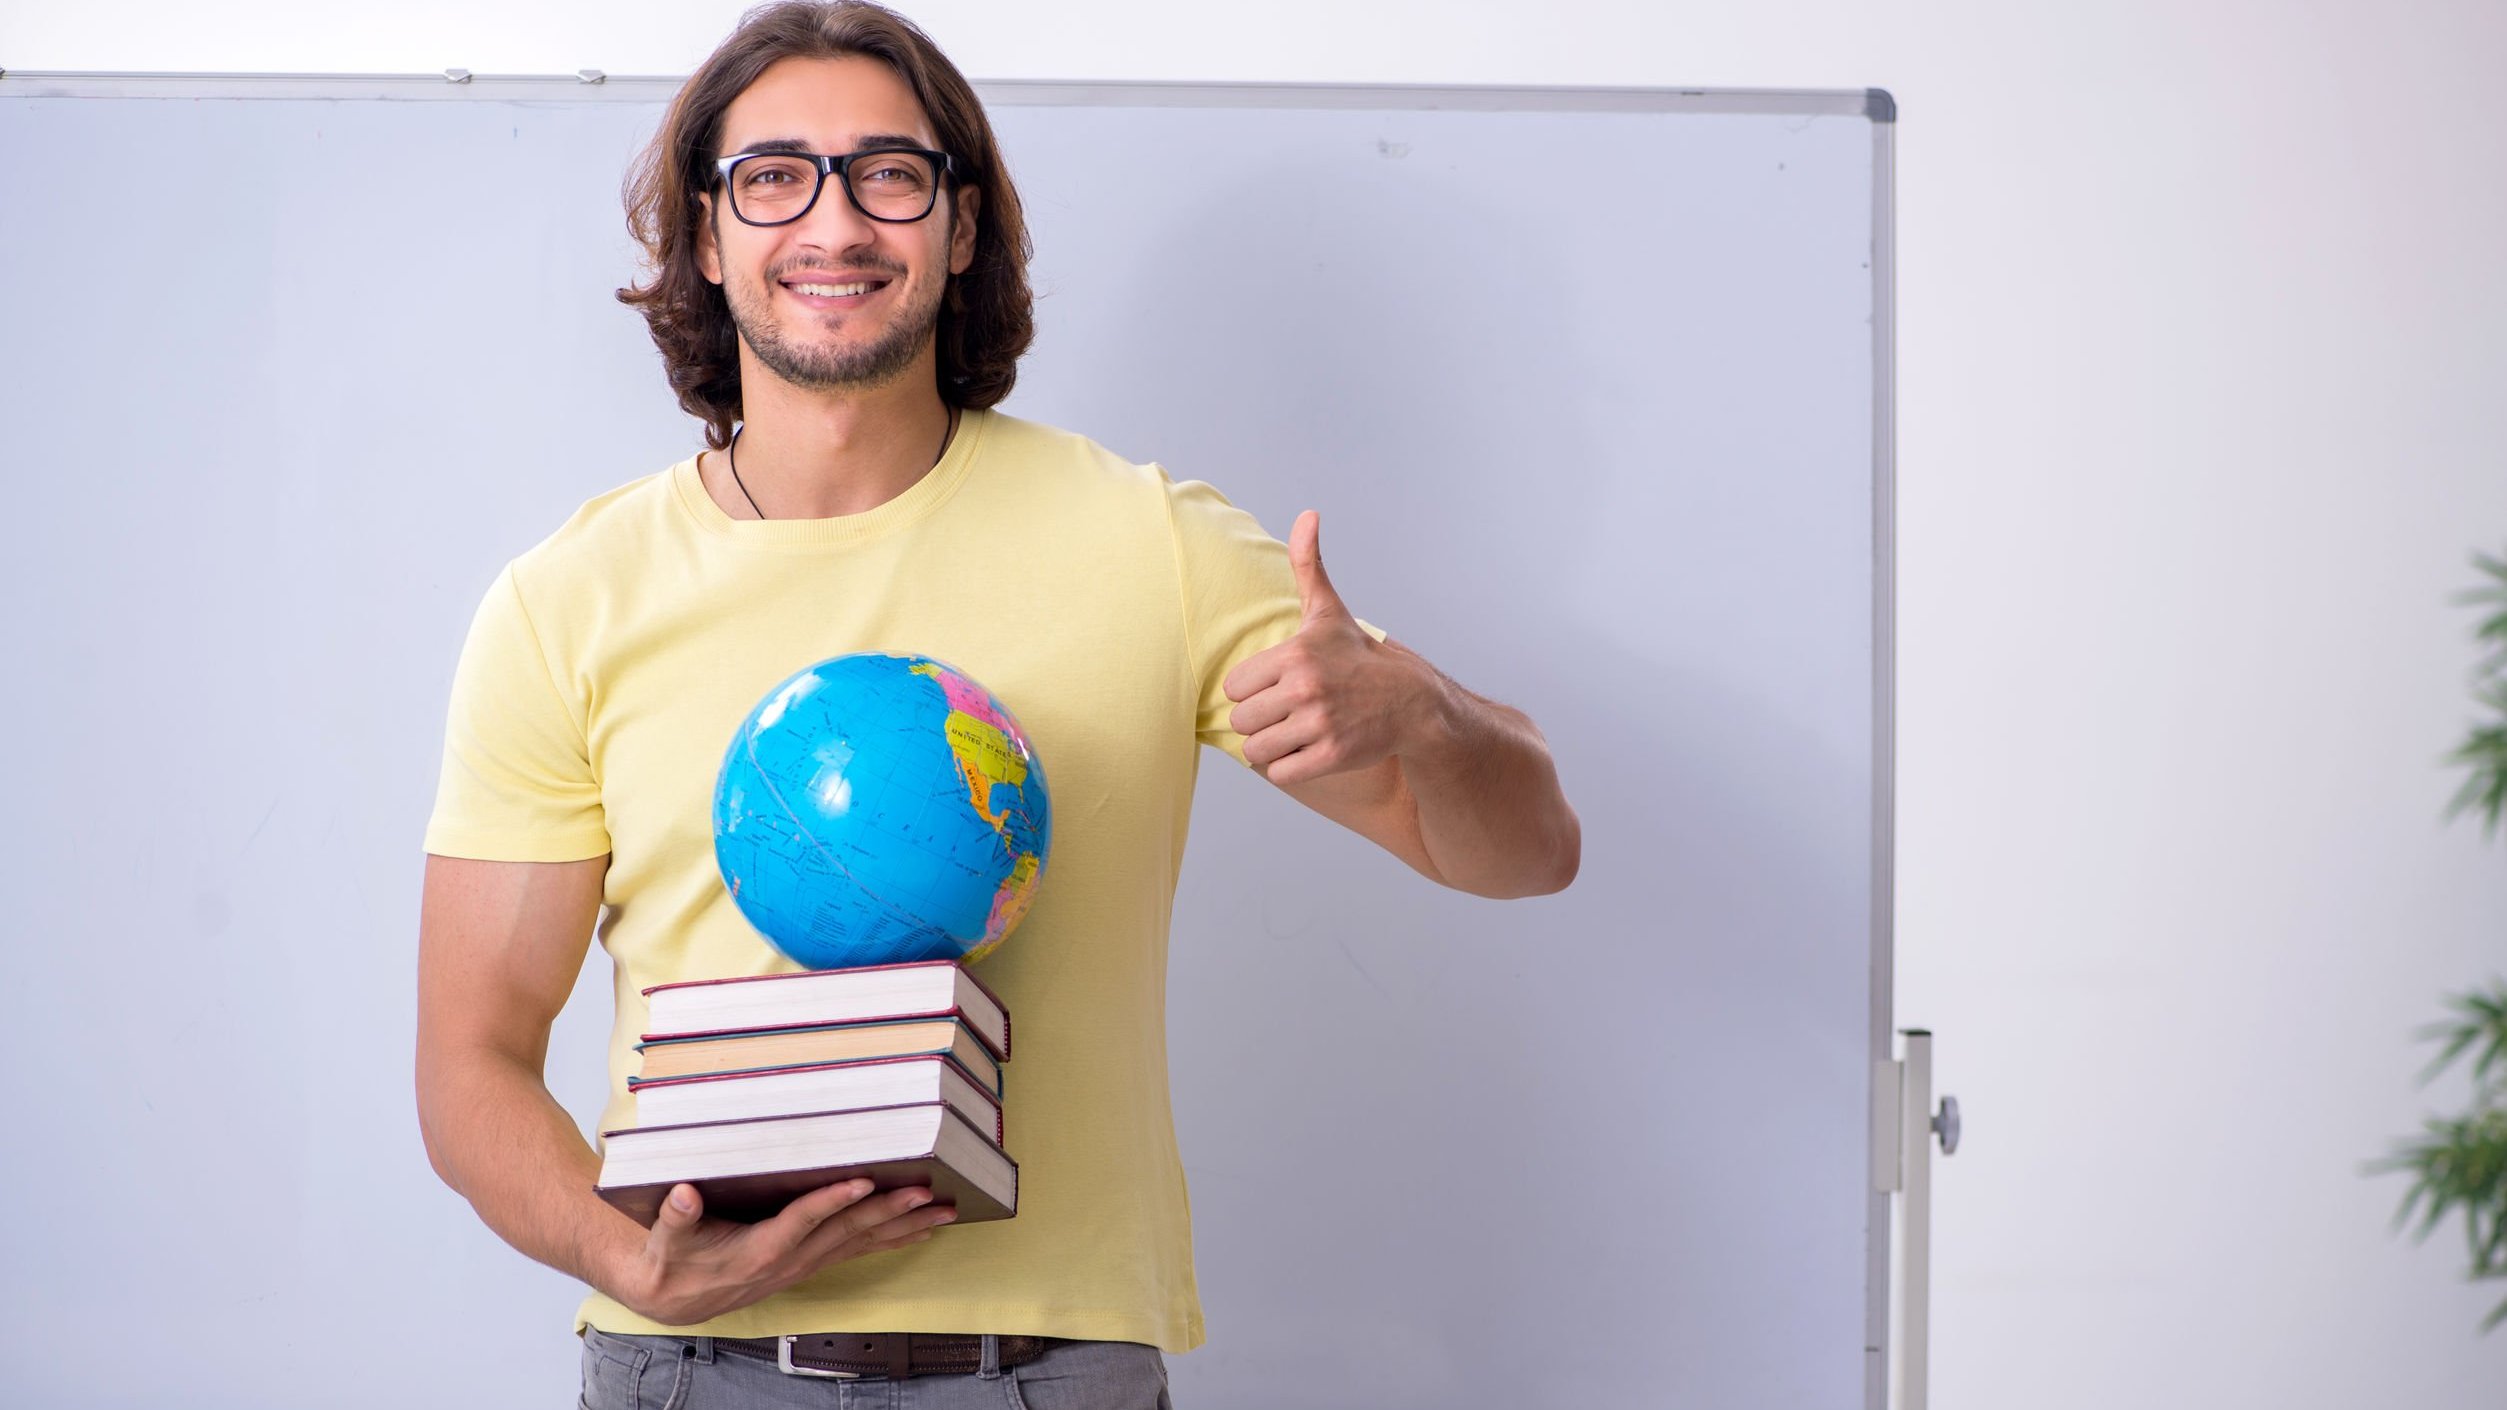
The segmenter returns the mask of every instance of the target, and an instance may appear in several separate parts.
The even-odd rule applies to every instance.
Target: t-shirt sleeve
[[[1172,481],[1161,467],[1176,546],[1186,639],[1197,696],[1196,731],[1200,741],[1223,750],[1243,765],[1245,740],[1227,724],[1236,704],[1223,689],[1227,676],[1243,661],[1296,635],[1303,609],[1285,543],[1269,535],[1250,513],[1231,504],[1214,486],[1198,480]],[[1378,641],[1385,639],[1385,631],[1360,618],[1359,625]]]
[[[611,847],[597,778],[592,768],[579,709],[560,690],[509,563],[491,586],[474,616],[454,674],[435,806],[424,835],[428,853],[473,859],[549,862],[581,860],[604,855]]]

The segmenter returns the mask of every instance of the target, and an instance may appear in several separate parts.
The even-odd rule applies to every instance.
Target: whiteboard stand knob
[[[1892,1410],[1927,1410],[1929,1382],[1930,1168],[1932,1138],[1942,1136],[1946,1150],[1956,1146],[1958,1126],[1955,1103],[1945,1098],[1939,1118],[1933,1114],[1932,1032],[1919,1028],[1901,1029],[1904,1057],[1892,1064],[1900,1081],[1895,1109],[1904,1115],[1897,1147],[1901,1255],[1897,1296],[1898,1334],[1895,1395],[1891,1399]]]

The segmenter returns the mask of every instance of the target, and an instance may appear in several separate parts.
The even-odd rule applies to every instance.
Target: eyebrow
[[[729,155],[762,154],[811,154],[813,149],[806,140],[790,137],[778,137],[752,141]],[[924,149],[926,140],[911,134],[875,133],[862,136],[854,150],[872,150],[892,148]]]

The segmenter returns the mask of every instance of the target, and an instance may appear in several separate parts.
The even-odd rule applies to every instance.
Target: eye
[[[766,185],[790,185],[807,182],[810,174],[807,164],[787,158],[748,159],[735,168],[735,175],[744,190]]]

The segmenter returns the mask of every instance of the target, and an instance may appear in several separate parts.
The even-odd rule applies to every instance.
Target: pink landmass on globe
[[[1017,728],[982,688],[951,671],[939,670],[930,673],[938,679],[952,708],[990,723],[1012,739],[1020,739]]]

